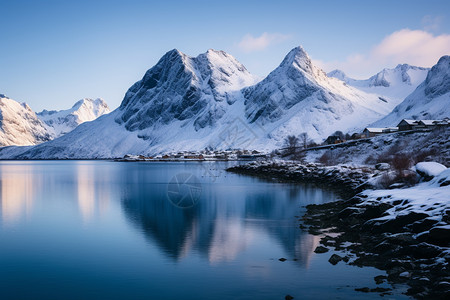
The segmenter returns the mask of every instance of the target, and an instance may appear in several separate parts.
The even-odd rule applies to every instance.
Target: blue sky
[[[337,67],[354,77],[361,78],[367,77],[386,67],[394,67],[398,63],[407,63],[431,67],[441,55],[450,54],[450,1],[282,1],[167,1],[163,2],[143,1],[42,1],[0,0],[1,25],[0,30],[0,92],[20,102],[27,102],[36,112],[45,109],[65,109],[83,97],[103,97],[113,109],[119,105],[127,89],[143,76],[144,72],[155,64],[164,53],[174,48],[194,57],[210,48],[227,51],[234,56],[254,74],[264,76],[276,67],[292,47],[302,45],[316,63],[328,71]]]

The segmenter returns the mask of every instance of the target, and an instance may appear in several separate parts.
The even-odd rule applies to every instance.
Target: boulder
[[[378,170],[383,171],[388,170],[390,169],[390,165],[387,163],[379,163],[375,165],[375,168]]]

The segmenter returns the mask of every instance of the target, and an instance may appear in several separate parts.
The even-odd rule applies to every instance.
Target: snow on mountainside
[[[336,130],[361,130],[370,123],[389,113],[394,107],[392,103],[380,100],[378,96],[365,93],[337,79],[327,77],[323,71],[313,65],[309,57],[300,46],[292,50],[278,67],[259,83],[234,57],[222,51],[210,50],[196,57],[190,57],[177,50],[168,51],[156,65],[147,71],[142,79],[134,84],[127,92],[122,103],[118,109],[91,122],[82,124],[71,132],[53,141],[30,148],[0,150],[0,157],[45,158],[100,158],[121,157],[126,154],[141,154],[146,155],[183,150],[224,149],[232,148],[270,150],[282,146],[284,138],[288,135],[306,132],[313,138],[320,141]]]
[[[48,133],[43,123],[38,119],[36,115],[26,103],[21,104],[9,98],[4,95],[0,94],[0,146],[4,146],[17,145],[21,146],[28,145],[32,145],[44,142],[50,140],[51,137]]]
[[[426,77],[425,81],[419,85],[415,91],[411,94],[388,115],[380,120],[374,123],[373,126],[394,126],[398,124],[401,119],[441,119],[446,117],[450,117],[450,56],[444,56],[439,59],[437,64],[431,68]]]
[[[71,131],[82,123],[94,120],[100,116],[109,113],[110,110],[106,102],[100,98],[94,100],[89,98],[84,98],[75,103],[72,108],[66,110],[54,111],[43,110],[42,112],[36,114],[40,120],[44,122],[49,128],[49,130],[56,138]]]
[[[300,46],[290,51],[278,68],[271,72],[265,79],[254,86],[244,89],[246,116],[250,124],[256,123],[265,128],[270,138],[276,140],[278,147],[286,135],[307,132],[311,138],[320,141],[337,130],[347,131],[360,130],[377,118],[388,113],[393,108],[392,104],[382,101],[375,95],[371,95],[349,86],[337,79],[328,77],[322,70],[313,65],[309,57]]]
[[[413,66],[406,64],[399,64],[393,69],[384,69],[368,79],[363,80],[359,80],[348,77],[342,70],[335,70],[328,73],[328,76],[337,78],[345,82],[349,85],[357,88],[367,93],[375,94],[384,100],[390,102],[393,106],[397,105],[415,90],[418,85],[424,81],[430,68],[425,68]]]

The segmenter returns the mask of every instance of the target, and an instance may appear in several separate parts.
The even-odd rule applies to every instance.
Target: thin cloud
[[[402,29],[391,34],[386,37],[378,44],[374,46],[368,54],[355,54],[351,55],[344,61],[331,61],[333,62],[316,61],[317,64],[328,71],[335,69],[341,69],[349,75],[358,78],[363,78],[373,74],[386,67],[393,67],[398,64],[403,63],[407,63],[411,65],[426,67],[430,67],[437,63],[441,56],[450,54],[450,35],[446,34],[436,35],[423,30],[418,30]]]
[[[424,29],[426,31],[430,32],[437,31],[440,29],[443,18],[442,16],[435,16],[427,15],[423,17],[421,22]]]
[[[286,40],[291,36],[278,33],[270,33],[264,32],[261,36],[255,37],[249,34],[245,35],[238,44],[238,47],[243,51],[247,53],[252,52],[259,51],[263,50],[271,45],[277,44]]]

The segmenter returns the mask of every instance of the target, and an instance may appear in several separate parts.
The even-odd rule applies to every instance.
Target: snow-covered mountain
[[[446,117],[450,117],[450,56],[444,56],[439,59],[437,64],[431,68],[427,75],[425,80],[419,85],[415,91],[411,94],[388,115],[380,120],[374,123],[373,126],[394,126],[398,124],[401,119],[441,119]]]
[[[155,133],[160,127],[176,123],[178,127],[184,128],[189,125],[196,132],[206,127],[214,127],[218,121],[222,118],[231,105],[238,99],[237,95],[242,88],[255,83],[255,78],[234,57],[222,51],[209,50],[205,53],[193,58],[186,55],[177,50],[172,50],[165,54],[155,66],[146,72],[143,79],[134,84],[127,92],[123,101],[119,108],[118,116],[115,120],[120,124],[124,124],[126,129],[130,131],[141,131],[140,136],[147,140],[156,138]]]
[[[142,79],[134,84],[127,92],[122,103],[118,109],[91,122],[82,124],[67,134],[47,143],[30,148],[10,149],[0,151],[0,157],[49,158],[101,158],[120,157],[126,154],[152,154],[185,150],[224,149],[232,148],[269,150],[282,146],[284,138],[288,135],[306,132],[314,139],[320,141],[336,130],[359,130],[390,112],[394,107],[393,103],[380,100],[378,96],[363,92],[337,79],[327,77],[324,72],[312,64],[310,58],[300,46],[292,50],[278,67],[259,83],[234,57],[222,51],[210,50],[196,57],[190,57],[177,50],[168,51],[156,65],[147,71]]]
[[[25,103],[21,104],[9,98],[2,94],[0,94],[0,146],[5,146],[16,145],[20,146],[29,145],[33,145],[47,141],[51,139],[50,135],[47,131],[44,124],[39,119],[29,106]]]
[[[49,128],[49,132],[56,138],[71,131],[80,124],[85,122],[94,120],[100,116],[109,113],[110,110],[107,104],[103,99],[99,98],[95,99],[85,98],[76,102],[71,109],[57,111],[53,110],[52,111],[44,110],[41,112],[36,114],[40,120],[44,122]]]
[[[402,102],[405,98],[415,90],[418,85],[422,83],[425,79],[430,68],[425,68],[413,66],[406,64],[399,64],[393,69],[384,69],[368,79],[363,80],[359,80],[348,77],[342,70],[335,70],[328,73],[328,76],[337,78],[345,82],[349,85],[357,88],[367,93],[377,94],[382,99],[393,104],[395,106]]]
[[[293,133],[307,132],[309,136],[317,141],[321,141],[336,130],[349,131],[359,130],[380,116],[387,114],[394,106],[381,100],[375,95],[368,94],[350,86],[339,80],[329,77],[320,69],[312,64],[311,60],[307,54],[300,46],[290,51],[278,68],[271,72],[265,79],[254,86],[244,89],[246,116],[250,124],[254,122],[265,128],[269,137],[279,143],[286,136]]]

